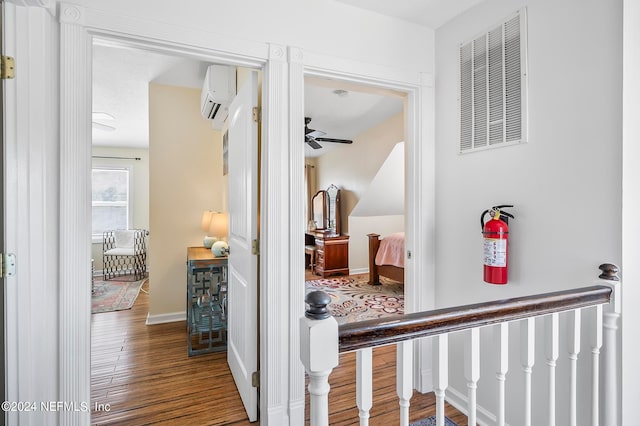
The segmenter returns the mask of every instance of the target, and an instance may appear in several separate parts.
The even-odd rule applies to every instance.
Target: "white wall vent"
[[[526,142],[527,138],[527,74],[526,9],[523,8],[487,32],[461,45],[459,54],[460,66],[459,104],[460,108],[460,152],[462,153]]]

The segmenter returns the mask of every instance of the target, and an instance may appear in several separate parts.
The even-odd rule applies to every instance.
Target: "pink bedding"
[[[400,232],[398,233],[390,234],[381,240],[379,248],[376,255],[375,262],[376,265],[391,265],[403,268],[404,266],[404,232]]]

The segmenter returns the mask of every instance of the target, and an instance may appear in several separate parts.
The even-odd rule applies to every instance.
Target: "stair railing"
[[[330,388],[328,379],[331,372],[339,363],[339,353],[356,351],[356,402],[359,412],[360,425],[367,425],[372,404],[372,347],[395,344],[397,349],[397,392],[399,403],[401,426],[408,426],[410,400],[413,391],[412,368],[413,341],[432,336],[434,344],[434,391],[436,399],[436,425],[444,426],[446,391],[448,387],[448,335],[453,332],[465,332],[464,376],[467,381],[467,415],[469,424],[476,424],[476,398],[480,369],[480,347],[479,328],[494,325],[494,341],[497,352],[496,365],[497,394],[496,425],[506,425],[506,406],[505,383],[509,363],[508,352],[508,323],[518,320],[520,328],[520,362],[525,378],[523,419],[511,419],[511,424],[532,425],[532,385],[531,376],[535,353],[535,318],[544,316],[546,361],[548,372],[548,402],[547,425],[556,425],[556,362],[559,356],[559,313],[568,312],[568,332],[565,336],[569,344],[569,425],[578,425],[577,402],[577,361],[580,350],[582,311],[588,308],[595,309],[590,345],[592,355],[591,424],[594,425],[617,426],[617,332],[620,310],[618,268],[611,264],[602,264],[599,285],[535,295],[408,314],[401,317],[385,318],[338,325],[328,310],[329,296],[322,292],[310,292],[306,299],[309,307],[301,321],[301,359],[309,378],[310,426],[327,426],[329,422],[328,396]],[[604,367],[604,385],[600,386],[600,352],[604,341],[607,352]],[[601,398],[603,402],[603,414],[600,413]],[[608,304],[607,312],[603,313],[603,306]]]

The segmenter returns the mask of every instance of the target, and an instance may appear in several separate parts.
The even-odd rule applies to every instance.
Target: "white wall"
[[[230,37],[294,46],[311,51],[394,68],[433,72],[433,30],[330,0],[301,1],[295,0],[273,0],[268,2],[252,0],[229,1],[191,0],[188,7],[179,7],[174,2],[151,0],[130,1],[78,0],[73,3],[128,16],[140,17],[148,20],[182,26],[187,31],[192,28],[204,30]]]
[[[623,196],[624,213],[623,218],[623,260],[622,269],[623,273],[622,326],[622,425],[630,425],[637,421],[637,405],[640,400],[640,368],[638,368],[637,357],[640,350],[637,327],[640,322],[640,311],[637,304],[640,299],[640,287],[636,283],[640,282],[640,266],[637,261],[640,250],[640,198],[637,188],[640,181],[640,171],[638,167],[640,160],[640,119],[640,78],[638,73],[640,69],[640,50],[638,45],[640,41],[640,3],[634,0],[624,0],[624,91],[623,100],[624,116],[623,129],[624,133]]]
[[[619,264],[621,259],[621,34],[622,18],[621,1],[599,2],[536,0],[524,2],[509,0],[489,0],[436,30],[436,261],[436,305],[446,306],[497,299],[587,285],[597,277],[599,264],[607,261]],[[462,155],[458,155],[458,46],[525,5],[528,11],[529,140],[526,144]],[[514,204],[515,221],[510,222],[510,280],[507,286],[492,286],[482,282],[482,245],[479,216],[489,206],[502,203]],[[453,368],[452,386],[466,394],[460,369]],[[484,397],[478,402],[493,409],[493,398]],[[493,377],[492,367],[487,364],[482,376]],[[452,354],[461,353],[461,348],[453,338]]]

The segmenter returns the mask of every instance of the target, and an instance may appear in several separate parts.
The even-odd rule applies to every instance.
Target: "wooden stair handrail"
[[[339,352],[343,353],[365,348],[386,345],[402,341],[432,336],[532,317],[609,303],[613,292],[612,287],[600,285],[494,301],[439,309],[416,313],[407,314],[399,318],[383,318],[339,325]]]

